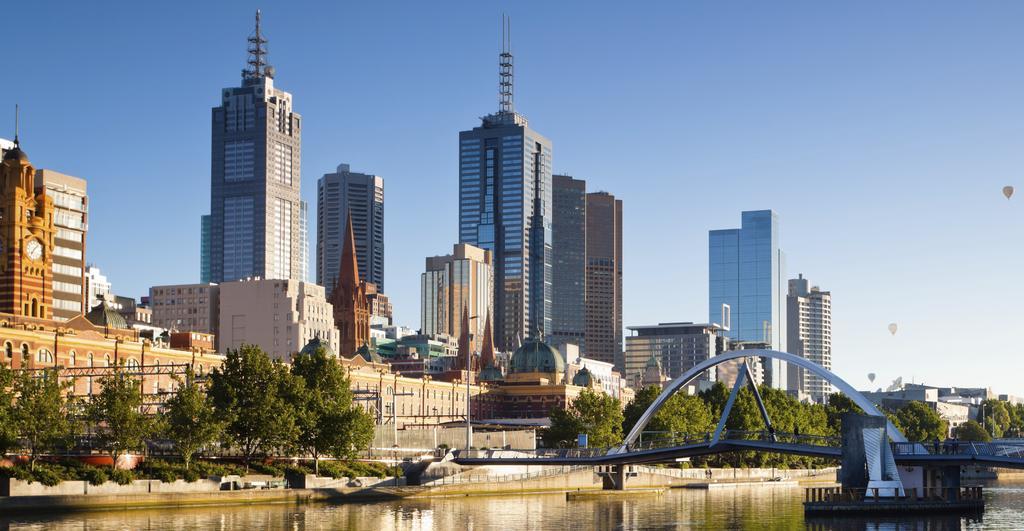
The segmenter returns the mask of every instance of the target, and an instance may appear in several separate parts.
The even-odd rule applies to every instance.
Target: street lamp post
[[[466,449],[468,455],[472,448],[472,436],[471,413],[470,384],[472,369],[471,360],[472,362],[472,349],[467,346],[466,351],[466,372],[465,376],[466,384]],[[479,318],[479,315],[469,317],[468,321],[471,322],[475,319]],[[471,338],[476,334],[467,333]]]

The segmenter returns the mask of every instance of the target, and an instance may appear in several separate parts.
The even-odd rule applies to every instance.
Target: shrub
[[[129,470],[117,469],[113,469],[110,474],[110,479],[120,485],[125,485],[129,484],[133,481],[134,477],[133,473]]]
[[[183,472],[183,477],[186,482],[193,483],[200,479],[200,474],[194,469],[196,468],[192,468]]]
[[[82,471],[79,477],[83,480],[89,482],[89,484],[96,486],[105,483],[109,479],[105,470],[97,467],[88,467]]]
[[[33,474],[33,479],[46,486],[54,486],[61,482],[61,477],[57,472],[48,467],[37,465],[36,469]]]
[[[173,483],[178,479],[178,475],[173,469],[167,468],[157,471],[152,475],[153,479],[157,479],[164,483]]]

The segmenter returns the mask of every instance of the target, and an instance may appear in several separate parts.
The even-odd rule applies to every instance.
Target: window
[[[37,362],[42,363],[53,363],[54,359],[51,352],[44,348],[39,350],[37,354]]]
[[[254,175],[254,142],[250,139],[242,140],[229,141],[224,144],[224,181],[231,182],[251,180]]]
[[[5,353],[6,359],[10,360],[13,359],[13,346],[10,342],[6,342],[4,346]]]
[[[23,363],[27,363],[29,359],[30,354],[29,353],[29,347],[27,344],[23,343],[21,346],[21,351],[22,359]]]
[[[129,369],[137,370],[140,366],[138,361],[137,360],[133,358],[129,358],[126,363],[126,367]]]

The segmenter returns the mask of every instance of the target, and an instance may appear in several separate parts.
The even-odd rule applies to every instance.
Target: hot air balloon
[[[1002,189],[1003,195],[1009,200],[1012,196],[1014,192],[1014,187],[1012,186],[1004,186]]]
[[[898,327],[896,323],[891,323],[888,325],[888,329],[892,335],[895,335],[897,331]]]
[[[868,377],[869,381],[873,383],[876,377],[876,374],[874,373],[868,373]]]

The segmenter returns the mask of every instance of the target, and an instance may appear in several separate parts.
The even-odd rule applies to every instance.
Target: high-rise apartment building
[[[451,255],[427,257],[425,271],[421,276],[421,333],[434,337],[445,335],[452,337],[462,337],[462,317],[465,310],[469,319],[470,335],[473,351],[478,351],[485,336],[486,318],[493,312],[493,265],[491,252],[468,244],[456,244]]]
[[[55,208],[54,215],[54,224],[56,229],[52,268],[53,272],[53,308],[52,315],[54,320],[65,321],[88,312],[88,308],[84,308],[85,300],[85,248],[88,223],[88,201],[86,180],[47,169],[39,169],[35,175],[35,184],[37,191],[41,191],[53,199]]]
[[[552,327],[548,334],[551,342],[557,344],[576,343],[582,352],[589,354],[586,348],[585,338],[586,254],[587,230],[586,218],[587,208],[586,182],[566,175],[553,175],[552,204],[552,257],[553,269],[552,314]]]
[[[669,379],[675,379],[698,364],[726,350],[728,341],[722,335],[721,327],[716,324],[696,324],[689,321],[645,326],[630,326],[631,335],[626,337],[626,344],[623,376],[631,383],[635,385],[643,380],[645,370],[652,356],[659,362],[661,369]],[[697,386],[715,381],[713,368],[695,380]]]
[[[494,267],[494,337],[499,350],[513,350],[523,338],[550,333],[552,329],[552,143],[529,126],[526,117],[514,111],[512,86],[513,60],[509,42],[506,36],[499,59],[499,111],[482,118],[481,125],[459,134],[459,243],[468,243],[492,252]]]
[[[326,299],[323,287],[309,282],[285,279],[261,279],[229,282],[220,285],[219,329],[221,334],[218,343],[220,350],[236,349],[245,344],[257,345],[275,359],[287,361],[313,338],[318,338],[330,346],[335,353],[339,352],[339,334],[334,325],[333,307]]]
[[[729,327],[724,333],[732,340],[768,343],[774,351],[786,349],[785,259],[779,243],[778,215],[771,210],[743,211],[741,229],[709,230],[709,321]],[[774,388],[786,390],[791,388],[788,381],[786,363],[771,359],[765,369],[765,383]]]
[[[623,334],[622,317],[623,258],[622,251],[622,202],[606,191],[586,194],[586,223],[587,227],[586,250],[585,339],[587,357],[614,364],[623,369],[622,348],[622,338]]]
[[[218,284],[201,283],[191,284],[152,286],[149,291],[149,305],[152,312],[152,324],[165,329],[183,332],[197,332],[216,335],[215,339],[219,341],[219,288]]]
[[[100,268],[94,265],[87,265],[85,271],[85,295],[86,307],[90,310],[105,300],[111,295],[112,289],[112,284],[105,275],[101,272]]]
[[[257,10],[255,34],[250,37],[248,67],[243,70],[241,87],[223,88],[221,105],[212,109],[211,200],[209,226],[209,281],[217,283],[252,277],[306,280],[306,208],[300,197],[300,174],[301,116],[293,111],[292,95],[274,87],[274,69],[266,63],[266,41],[260,30],[260,15]]]
[[[211,252],[210,248],[211,244],[210,236],[211,224],[211,215],[202,215],[201,220],[200,260],[200,283],[210,283],[211,273],[210,256]]]
[[[340,164],[335,173],[326,174],[318,180],[317,208],[316,277],[317,283],[326,287],[329,298],[338,275],[347,218],[351,214],[359,272],[362,280],[376,284],[378,291],[384,292],[384,190],[382,177],[361,173],[351,172],[348,164]]]
[[[797,278],[788,280],[787,314],[788,330],[787,337],[788,345],[787,352],[798,355],[831,371],[832,366],[831,333],[831,292],[820,290],[819,286],[813,286],[800,274]],[[823,403],[832,392],[831,384],[817,375],[792,366],[790,370],[791,387],[799,386],[799,390],[806,394],[815,402]]]

